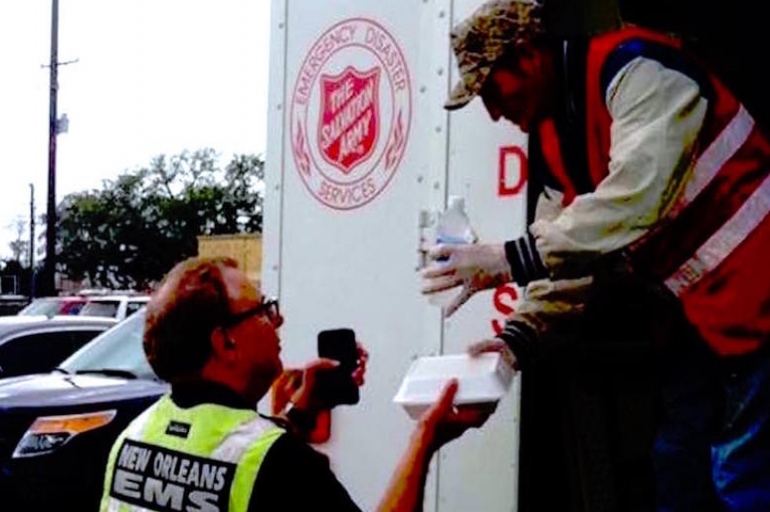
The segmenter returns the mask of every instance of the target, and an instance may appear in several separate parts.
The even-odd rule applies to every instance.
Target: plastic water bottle
[[[462,244],[475,243],[476,236],[473,230],[469,219],[465,211],[464,199],[457,196],[450,196],[447,210],[442,214],[438,222],[436,230],[436,244]],[[457,286],[450,289],[428,295],[428,299],[431,304],[442,307],[448,306],[452,301],[461,291],[461,287]]]

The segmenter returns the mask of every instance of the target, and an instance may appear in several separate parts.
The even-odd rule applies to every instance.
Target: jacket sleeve
[[[537,220],[531,226],[527,236],[508,243],[506,247],[516,282],[522,286],[531,281],[549,276],[554,279],[579,277],[589,274],[590,263],[600,256],[625,247],[644,235],[672,206],[692,168],[697,138],[707,110],[707,102],[695,81],[684,74],[645,57],[637,57],[621,69],[610,82],[606,96],[606,103],[612,119],[609,174],[592,193],[580,195],[554,219]]]
[[[576,279],[552,281],[548,279],[535,280],[527,285],[514,313],[507,319],[504,329],[497,337],[506,342],[516,356],[521,369],[525,368],[536,354],[542,338],[556,338],[567,339],[576,332],[581,314],[584,312],[593,279],[588,277]],[[559,192],[547,188],[538,197],[534,217],[536,221],[544,221],[556,219],[562,213],[561,196]]]
[[[538,351],[539,344],[544,339],[570,339],[577,332],[593,281],[591,277],[553,281],[547,279],[535,281],[529,284],[513,315],[507,319],[504,329],[497,337],[506,342],[516,356],[521,368],[525,368]]]

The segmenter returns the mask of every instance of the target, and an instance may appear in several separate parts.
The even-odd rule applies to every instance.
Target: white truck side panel
[[[283,194],[282,189],[285,167],[284,133],[286,104],[286,41],[287,37],[286,22],[286,14],[287,0],[272,0],[271,5],[270,69],[269,78],[268,120],[265,182],[266,190],[264,204],[262,260],[263,267],[261,275],[263,293],[279,296],[280,290],[280,261]]]
[[[450,114],[447,181],[448,195],[464,196],[467,212],[480,241],[505,241],[523,235],[526,222],[526,196],[522,181],[522,158],[526,138],[508,122],[492,123],[481,101],[477,99],[465,107]],[[471,510],[502,511],[516,510],[518,483],[518,431],[520,380],[517,375],[510,393],[499,405],[495,414],[480,431],[468,432],[460,442],[442,451],[439,478],[439,512],[459,512]],[[494,336],[493,322],[503,323],[506,311],[513,307],[519,292],[513,284],[504,288],[477,294],[454,315],[444,322],[443,345],[445,353],[463,352],[470,342]],[[479,4],[479,0],[453,0],[452,25],[468,16]],[[450,69],[451,84],[460,79],[453,57]],[[449,48],[447,32],[439,35],[437,43]]]
[[[395,175],[374,200],[364,206],[347,211],[333,209],[312,195],[301,176],[292,152],[291,124],[284,131],[284,177],[279,260],[280,296],[287,321],[282,333],[286,364],[298,364],[316,356],[316,333],[322,329],[346,326],[353,327],[370,352],[371,361],[360,405],[354,408],[340,407],[332,415],[332,440],[317,448],[331,454],[333,469],[359,505],[369,511],[376,506],[411,432],[412,421],[391,401],[414,355],[439,352],[438,324],[429,321],[433,312],[418,293],[416,276],[419,209],[425,205],[428,180],[418,181],[419,170],[426,168],[427,154],[415,149],[427,146],[424,135],[427,131],[413,105],[407,151]],[[367,2],[363,10],[360,2],[335,1],[315,2],[289,2],[286,14],[286,109],[291,123],[292,96],[305,59],[326,31],[343,20],[373,19],[399,41],[410,73],[419,70],[420,15],[407,15],[415,2],[403,1]],[[322,73],[335,76],[350,65],[363,72],[374,65],[369,52],[341,49],[326,62]],[[435,496],[435,483],[430,483],[426,496]],[[267,211],[267,229],[277,220]],[[359,33],[371,25],[354,24]],[[315,79],[312,90],[320,91],[319,78]],[[309,125],[321,115],[310,115]],[[318,99],[307,108],[318,108]],[[269,173],[278,173],[271,162]],[[416,77],[410,77],[411,88]]]
[[[329,454],[336,474],[363,510],[375,509],[415,423],[392,400],[411,361],[418,355],[463,352],[470,342],[493,335],[492,321],[503,321],[505,309],[515,305],[515,288],[479,294],[447,322],[419,293],[418,265],[419,219],[444,208],[447,194],[464,196],[471,219],[482,240],[505,240],[524,232],[524,189],[519,186],[519,154],[512,150],[500,157],[500,147],[521,146],[524,138],[510,127],[491,125],[479,102],[451,116],[441,107],[451,84],[456,80],[455,65],[447,40],[451,23],[468,13],[478,0],[349,0],[272,0],[270,92],[264,242],[263,283],[266,293],[279,295],[287,321],[282,331],[283,359],[287,365],[301,364],[316,355],[316,333],[323,329],[347,326],[354,328],[372,356],[359,406],[337,408],[332,415],[332,440],[316,448]],[[511,392],[482,431],[470,433],[447,447],[433,463],[427,484],[425,509],[446,512],[474,510],[507,511],[516,510],[518,419],[518,378]],[[377,125],[354,122],[374,118]]]

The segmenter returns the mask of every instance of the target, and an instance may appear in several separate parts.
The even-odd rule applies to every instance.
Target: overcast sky
[[[57,201],[68,193],[100,187],[103,180],[148,163],[153,156],[210,147],[220,152],[223,164],[235,153],[265,153],[270,0],[59,0],[59,62],[78,59],[77,63],[59,67],[58,112],[69,117],[69,132],[58,136],[57,169]],[[34,184],[37,215],[45,213],[47,192],[49,84],[48,69],[41,68],[50,59],[51,0],[0,0],[0,258],[11,256],[7,243],[16,238],[15,219],[29,217],[30,183]]]

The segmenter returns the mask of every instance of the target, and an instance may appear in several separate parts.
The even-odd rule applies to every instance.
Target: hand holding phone
[[[327,408],[331,408],[337,405],[350,405],[358,403],[360,399],[359,387],[352,376],[358,365],[359,354],[355,333],[352,329],[345,328],[320,331],[318,335],[318,357],[339,361],[339,366],[332,370],[325,370],[317,375],[318,396]]]

